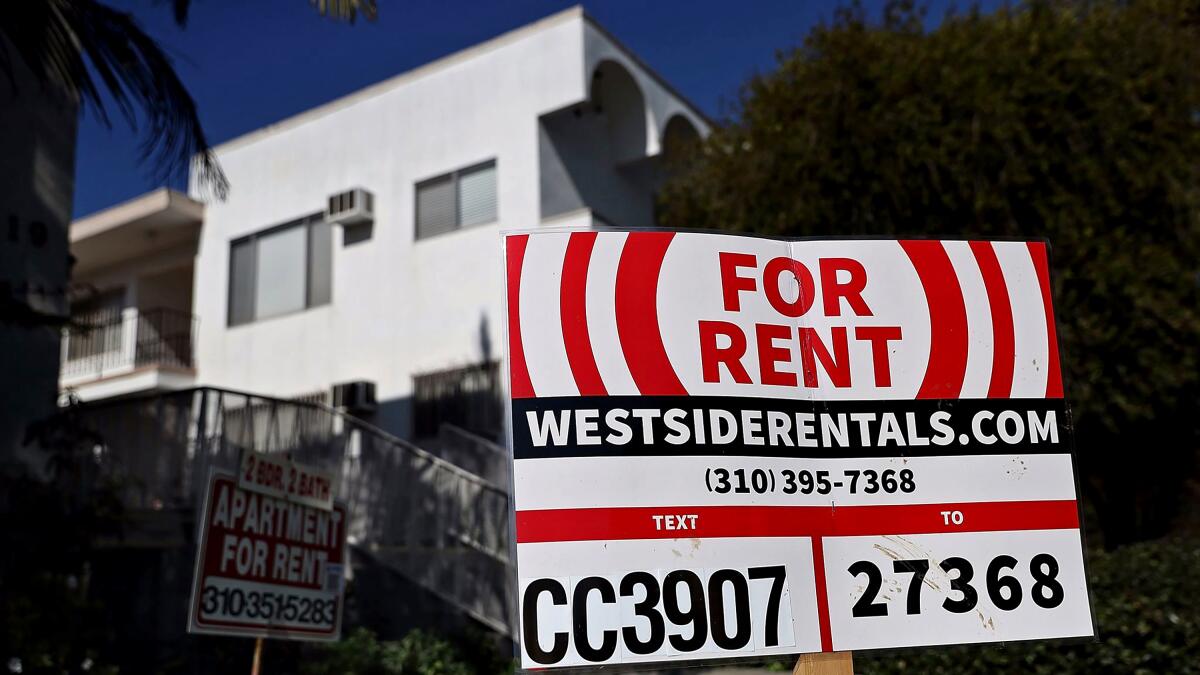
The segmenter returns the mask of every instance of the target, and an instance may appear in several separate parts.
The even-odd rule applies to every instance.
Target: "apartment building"
[[[432,436],[444,422],[495,438],[502,430],[503,284],[499,231],[516,228],[654,225],[654,197],[676,142],[708,133],[705,116],[580,9],[575,7],[225,143],[215,150],[233,188],[225,201],[208,199],[194,179],[186,195],[162,189],[72,223],[71,235],[77,285],[88,290],[74,308],[77,322],[95,329],[73,333],[64,341],[61,385],[83,401],[202,385],[332,403],[402,438]]]
[[[82,401],[78,416],[102,441],[93,452],[122,493],[130,518],[98,588],[160,587],[159,601],[141,609],[117,596],[107,603],[127,653],[144,654],[147,666],[174,660],[203,664],[208,652],[182,631],[194,542],[189,538],[210,469],[231,469],[244,449],[287,454],[337,473],[337,495],[349,504],[348,539],[356,592],[346,606],[347,625],[368,625],[382,636],[399,637],[407,627],[481,627],[502,639],[513,636],[507,451],[502,446],[505,386],[501,230],[537,227],[652,226],[656,191],[666,176],[673,148],[710,130],[703,115],[582,11],[576,7],[222,144],[215,150],[232,186],[225,201],[210,199],[195,179],[184,194],[163,188],[75,221],[70,228],[73,275],[72,323],[62,342],[62,398]]]

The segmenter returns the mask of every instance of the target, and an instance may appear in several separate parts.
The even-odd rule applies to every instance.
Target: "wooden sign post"
[[[852,652],[826,652],[820,653],[801,654],[793,671],[793,675],[853,675],[853,665]]]
[[[252,668],[251,675],[260,675],[261,658],[263,646],[263,638],[260,637],[256,639],[254,652],[253,655]]]

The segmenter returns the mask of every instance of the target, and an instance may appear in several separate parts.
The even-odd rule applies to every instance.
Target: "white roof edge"
[[[235,149],[278,132],[292,128],[314,119],[337,111],[361,101],[389,91],[408,82],[428,75],[507,45],[530,35],[575,19],[585,19],[586,15],[581,5],[576,5],[506,32],[485,41],[439,58],[358,90],[257,129],[250,131],[214,146],[212,151],[219,153]]]
[[[168,211],[176,211],[186,217],[191,217],[199,221],[203,218],[204,204],[174,189],[163,187],[93,213],[71,222],[69,228],[69,238],[71,242],[76,242],[120,226],[132,221]]]

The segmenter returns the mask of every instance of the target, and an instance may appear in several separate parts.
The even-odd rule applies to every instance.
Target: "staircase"
[[[332,470],[340,477],[336,493],[349,510],[348,543],[356,551],[397,572],[491,630],[511,638],[511,562],[509,556],[509,508],[507,453],[495,443],[445,424],[438,436],[439,454],[453,456],[481,472],[482,476],[322,403],[277,399],[231,390],[207,387],[79,405],[74,412],[103,440],[94,451],[104,474],[118,482],[126,509],[133,511],[198,513],[211,470],[236,470],[242,449],[289,454],[294,460]]]

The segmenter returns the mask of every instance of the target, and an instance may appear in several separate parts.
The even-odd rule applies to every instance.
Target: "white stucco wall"
[[[327,389],[334,383],[357,379],[374,380],[381,405],[379,423],[398,433],[406,433],[404,413],[387,407],[388,401],[407,403],[415,374],[480,362],[486,341],[494,358],[504,357],[503,276],[499,231],[539,224],[539,115],[585,100],[591,70],[584,58],[604,37],[590,34],[589,20],[576,8],[219,147],[218,156],[232,186],[226,202],[209,201],[195,266],[194,311],[199,317],[197,382],[279,396],[294,396]],[[330,194],[361,186],[375,194],[375,221],[371,239],[343,247],[341,227],[334,227],[332,303],[301,312],[232,327],[226,323],[230,241],[322,209]],[[499,221],[414,242],[414,183],[491,158],[497,161]],[[202,198],[201,186],[191,185],[190,193]]]

